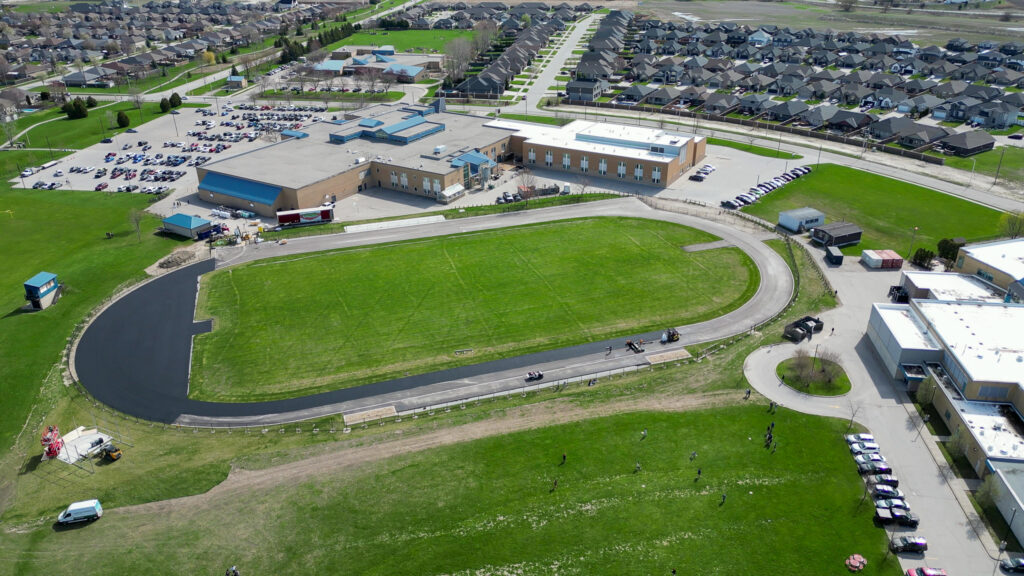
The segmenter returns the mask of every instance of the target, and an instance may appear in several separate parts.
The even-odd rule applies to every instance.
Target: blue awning
[[[198,189],[225,195],[260,204],[273,205],[281,192],[282,188],[223,174],[208,172],[199,185]]]
[[[299,139],[306,138],[310,135],[305,132],[293,130],[284,130],[281,132],[281,136]]]

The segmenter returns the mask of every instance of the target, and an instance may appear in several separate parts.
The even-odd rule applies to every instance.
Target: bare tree
[[[794,352],[792,366],[797,377],[798,383],[802,383],[809,382],[811,374],[813,370],[813,361],[806,349],[800,347]]]
[[[519,188],[520,186],[520,193],[525,198],[531,197],[536,187],[536,177],[532,171],[528,168],[524,167],[519,170],[516,178]]]
[[[132,209],[129,213],[129,220],[137,235],[137,241],[141,242],[141,224],[144,218],[144,212],[140,210],[136,209]]]
[[[133,104],[136,109],[141,109],[143,101],[143,94],[141,89],[137,88],[130,88],[129,92],[131,96]]]
[[[249,76],[250,69],[255,65],[258,58],[256,55],[250,53],[242,55],[238,58],[239,63],[242,67],[244,75],[247,77]]]
[[[853,11],[857,0],[838,0],[837,4],[842,12],[849,12]]]
[[[3,82],[5,85],[8,81],[8,75],[10,71],[10,66],[8,60],[2,55],[0,55],[0,82]]]
[[[592,183],[589,177],[585,174],[578,176],[576,182],[576,186],[577,190],[580,195],[586,194]]]
[[[472,41],[472,49],[475,54],[479,54],[488,50],[498,32],[496,24],[492,20],[486,19],[477,23],[474,27],[475,34]]]
[[[473,55],[473,50],[469,41],[465,38],[457,38],[445,44],[445,53],[444,66],[449,78],[454,81],[462,78],[472,59]]]
[[[1003,215],[1000,221],[1000,230],[1002,234],[1012,239],[1020,237],[1024,234],[1024,212],[1010,212]]]
[[[839,363],[839,354],[829,349],[824,349],[819,352],[818,357],[821,363],[821,373],[829,384],[832,384],[837,377],[842,373],[842,369]]]

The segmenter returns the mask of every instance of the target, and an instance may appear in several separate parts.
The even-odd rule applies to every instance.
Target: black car
[[[896,476],[889,474],[878,474],[866,478],[866,481],[872,484],[887,485],[897,489],[899,485],[899,481]]]
[[[1004,572],[1011,573],[1024,573],[1024,558],[1008,558],[1000,561],[1000,566]]]
[[[705,176],[704,176],[700,174],[694,174],[689,177],[689,180],[694,181],[701,182],[705,180]]]
[[[889,474],[892,472],[892,468],[887,463],[881,462],[865,462],[858,465],[858,470],[862,475],[869,474]]]
[[[1020,133],[1016,133],[1008,136],[1009,139],[1018,140],[1024,140],[1024,134]]]
[[[890,550],[895,553],[903,553],[907,552],[914,553],[924,553],[928,548],[926,539],[922,537],[910,536],[903,536],[893,539],[890,543]]]

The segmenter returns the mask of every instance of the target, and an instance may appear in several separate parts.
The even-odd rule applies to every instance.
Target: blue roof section
[[[240,82],[244,80],[244,77],[239,75],[230,75],[232,76],[228,76],[227,81],[230,82]]]
[[[43,271],[38,273],[24,283],[26,287],[40,288],[47,283],[56,279],[57,278],[56,274]]]
[[[199,217],[178,213],[162,220],[163,223],[177,226],[190,230],[194,230],[203,226],[211,223],[210,221]]]
[[[357,65],[365,65],[369,63],[369,59],[353,57],[352,62]]]
[[[376,54],[374,59],[378,62],[393,62],[396,61],[392,58],[390,58],[381,54]]]
[[[383,71],[386,73],[403,76],[415,76],[424,70],[422,67],[398,64],[392,64]]]
[[[377,119],[373,118],[365,118],[359,121],[358,125],[362,127],[374,128],[383,124],[383,122]]]
[[[282,136],[300,139],[306,138],[310,135],[305,132],[293,130],[283,130],[281,133]]]
[[[314,69],[320,71],[332,71],[337,72],[342,70],[344,66],[344,61],[338,60],[324,60],[314,66]]]
[[[494,166],[497,164],[485,155],[474,151],[465,153],[454,159],[451,163],[452,167],[457,168],[469,164],[473,173],[477,172],[480,166],[486,165],[489,166]]]
[[[260,204],[273,205],[281,192],[281,188],[279,187],[212,172],[208,172],[199,185],[199,189],[221,194]]]
[[[423,116],[417,116],[383,128],[382,129],[386,134],[391,135],[401,131],[421,124],[427,121]]]

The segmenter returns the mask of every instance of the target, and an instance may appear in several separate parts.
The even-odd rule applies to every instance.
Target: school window
[[[359,178],[362,179],[367,177],[369,173],[369,170],[365,170],[359,173]]]
[[[635,164],[634,177],[636,181],[643,181],[643,165],[639,164]]]
[[[585,156],[581,156],[580,163],[580,168],[581,172],[585,173],[588,172],[589,165],[588,158]]]
[[[402,173],[400,177],[400,184],[403,189],[407,189],[409,187],[408,180],[406,173]]]
[[[620,178],[624,178],[626,174],[626,163],[624,162],[619,162],[617,172],[618,177]]]
[[[436,193],[440,193],[442,189],[441,184],[439,179],[435,179],[433,180],[434,188],[434,192]]]
[[[550,151],[546,151],[545,154],[545,164],[547,167],[551,167],[553,163],[553,153]]]
[[[501,146],[501,151],[504,152],[506,151],[506,143],[502,143]]]
[[[602,175],[606,175],[607,171],[607,164],[606,160],[602,158],[602,159],[599,160],[599,174]]]
[[[397,186],[398,184],[398,180],[397,175],[395,171],[391,171],[390,175],[391,185],[393,186]]]
[[[423,187],[425,192],[429,193],[430,191],[430,178],[428,177],[424,177],[423,180]]]
[[[656,183],[660,183],[661,177],[661,172],[659,167],[653,167],[652,170],[652,182],[658,184]]]
[[[571,165],[571,158],[570,154],[565,153],[567,154],[563,154],[562,165],[563,169],[568,170],[570,169]]]
[[[536,157],[535,150],[531,147],[528,151],[528,159],[529,163],[535,163],[536,161]]]

